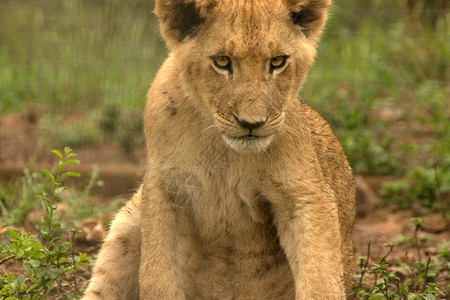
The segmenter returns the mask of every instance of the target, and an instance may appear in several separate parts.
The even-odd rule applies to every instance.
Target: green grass
[[[404,165],[404,161],[398,161],[391,144],[408,129],[397,125],[396,132],[392,132],[384,123],[371,116],[372,112],[383,109],[403,108],[407,114],[404,121],[418,117],[423,126],[429,125],[433,127],[436,138],[450,136],[449,123],[450,67],[450,33],[447,25],[450,20],[450,13],[447,11],[434,30],[419,22],[416,18],[401,11],[396,1],[369,1],[362,4],[352,0],[335,2],[328,27],[320,47],[318,57],[311,73],[310,78],[301,95],[323,114],[335,129],[356,172],[375,174],[391,174],[404,172],[398,165]],[[402,141],[409,145],[414,145],[415,141]],[[405,160],[411,158],[397,152]]]
[[[142,107],[145,99],[145,92],[151,82],[158,65],[165,55],[164,46],[159,37],[156,20],[151,15],[151,5],[133,1],[125,3],[117,1],[39,1],[5,0],[0,3],[0,63],[2,67],[0,74],[0,111],[7,112],[23,110],[27,103],[38,103],[60,113],[75,110],[98,109],[109,103],[119,103],[124,109]]]
[[[126,119],[127,111],[142,111],[145,101],[145,95],[159,65],[166,55],[165,47],[157,31],[158,26],[152,14],[151,4],[135,1],[125,3],[117,1],[37,1],[5,0],[0,2],[0,113],[21,112],[31,103],[38,104],[45,112],[41,126],[48,143],[51,147],[65,145],[78,146],[102,141],[101,121],[106,107],[115,106],[126,112],[122,114]],[[125,141],[120,143],[126,149],[131,142]],[[122,120],[119,124],[126,124],[128,120]],[[125,127],[117,130],[129,130]]]

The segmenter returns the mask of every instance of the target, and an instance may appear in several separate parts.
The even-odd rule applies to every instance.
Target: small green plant
[[[70,241],[61,242],[63,235],[61,225],[55,212],[57,208],[55,204],[57,195],[67,189],[61,184],[64,177],[81,176],[77,172],[63,172],[64,168],[71,164],[79,164],[79,161],[73,158],[75,155],[70,148],[66,147],[63,154],[57,150],[51,151],[61,159],[56,164],[56,174],[54,175],[47,169],[40,170],[47,176],[50,186],[49,192],[43,191],[39,193],[45,213],[39,232],[40,240],[36,235],[24,234],[18,230],[8,228],[9,238],[9,245],[2,244],[0,248],[1,252],[8,255],[0,260],[2,262],[12,259],[20,260],[27,276],[17,276],[10,274],[0,277],[1,288],[0,295],[5,299],[45,299],[50,295],[56,294],[59,299],[77,299],[81,294],[81,290],[77,283],[76,272],[79,267],[91,264],[91,258],[82,253],[75,255],[72,250]],[[76,231],[72,230],[72,238]]]
[[[429,256],[423,260],[421,254],[426,241],[418,238],[418,232],[424,224],[424,220],[420,218],[413,218],[412,222],[415,227],[413,237],[409,238],[402,236],[399,242],[391,243],[386,245],[389,249],[385,255],[381,257],[377,256],[374,262],[370,262],[371,252],[371,243],[368,244],[367,256],[359,257],[358,265],[359,269],[357,273],[354,277],[357,282],[352,285],[352,298],[355,299],[418,299],[438,299],[445,296],[436,283],[440,275],[447,276],[450,269],[448,243],[441,245],[438,254],[434,257]],[[413,248],[417,250],[417,261],[410,263],[405,263],[401,261],[396,265],[392,265],[388,260],[395,247],[401,243],[409,243]],[[407,275],[403,274],[403,278],[399,277],[398,269],[403,269]],[[408,253],[405,253],[406,261],[408,261]]]
[[[388,257],[392,252],[395,244],[388,244],[389,250],[383,257],[377,257],[375,263],[369,264],[368,256],[364,257],[359,257],[358,265],[359,269],[358,274],[354,275],[358,282],[352,285],[353,298],[368,299],[441,299],[439,297],[445,297],[445,295],[433,281],[437,278],[440,273],[436,268],[436,262],[429,257],[426,261],[419,261],[412,265],[408,265],[404,268],[410,273],[410,277],[402,282],[399,276],[397,270],[393,270],[391,265],[386,261]],[[363,284],[369,273],[371,276],[372,284]],[[369,248],[368,255],[370,255],[370,243]],[[439,258],[434,259],[439,261]]]

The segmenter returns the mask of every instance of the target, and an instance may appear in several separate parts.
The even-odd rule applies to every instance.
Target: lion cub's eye
[[[282,68],[285,64],[287,60],[287,56],[278,56],[271,59],[270,64],[272,70],[277,69],[278,69]]]
[[[216,56],[212,58],[215,66],[221,69],[229,69],[231,66],[231,61],[229,57],[225,56]]]

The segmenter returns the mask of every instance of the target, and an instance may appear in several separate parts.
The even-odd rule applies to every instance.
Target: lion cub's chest
[[[176,213],[180,232],[180,243],[187,245],[181,249],[188,249],[185,255],[188,265],[189,283],[191,296],[197,299],[225,299],[234,295],[245,295],[247,291],[254,293],[257,289],[265,298],[268,294],[276,298],[292,290],[292,276],[283,251],[280,247],[276,229],[273,224],[271,208],[269,202],[258,194],[257,190],[253,188],[251,183],[241,182],[235,184],[216,181],[201,181],[193,176],[184,175],[177,181],[178,187],[172,186],[169,198]],[[267,290],[271,282],[278,282],[281,276],[286,281],[280,286],[280,290]],[[214,294],[221,290],[221,294]]]
[[[231,243],[230,238],[238,240],[255,239],[254,234],[263,234],[265,238],[276,239],[276,230],[272,223],[272,214],[269,201],[261,196],[254,184],[239,180],[235,182],[211,178],[206,180],[189,173],[184,173],[174,176],[167,185],[167,195],[176,214],[185,221],[190,223],[199,238],[206,243]],[[228,239],[223,241],[220,239]]]

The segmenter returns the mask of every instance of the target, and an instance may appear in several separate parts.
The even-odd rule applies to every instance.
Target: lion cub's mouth
[[[233,114],[234,119],[232,118],[227,118],[219,114],[215,114],[215,123],[225,143],[232,149],[237,152],[247,152],[256,153],[265,151],[271,143],[278,130],[277,129],[283,118],[282,113],[269,119],[270,114],[264,118],[260,118],[255,121],[249,121],[244,118],[240,119]]]
[[[249,135],[234,137],[229,137],[231,138],[239,140],[245,140],[249,141],[258,139],[262,138],[266,138],[264,136],[260,136],[249,134]]]
[[[238,136],[222,136],[227,145],[231,147],[234,150],[238,152],[251,152],[256,153],[264,151],[270,144],[272,140],[273,135],[267,136],[261,136],[249,134],[250,135]]]

